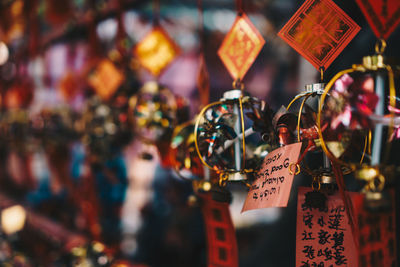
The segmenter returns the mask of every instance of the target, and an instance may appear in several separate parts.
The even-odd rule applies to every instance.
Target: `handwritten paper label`
[[[366,267],[379,266],[396,266],[396,238],[395,227],[394,198],[391,194],[391,209],[384,211],[367,211],[364,204],[364,195],[357,195],[351,197],[353,208],[356,214],[355,215],[356,223],[358,227],[359,253],[359,258],[360,266]]]
[[[202,212],[206,228],[208,252],[208,267],[238,267],[238,251],[235,230],[231,218],[228,203],[214,201],[209,193],[200,195],[202,201]]]
[[[311,188],[299,187],[298,192],[297,223],[296,246],[296,266],[306,267],[307,266],[357,266],[357,252],[355,246],[353,237],[343,201],[337,193],[333,195],[327,195],[327,204],[324,210],[310,208],[305,205],[305,194],[313,190]]]
[[[289,167],[295,172],[294,164],[297,163],[302,143],[295,143],[277,149],[268,154],[265,158],[259,171],[256,175],[256,179],[253,184],[248,194],[241,212],[249,210],[272,207],[286,207],[288,202],[294,174],[289,173]]]

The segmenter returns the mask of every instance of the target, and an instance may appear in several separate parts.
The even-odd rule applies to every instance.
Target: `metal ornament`
[[[243,96],[243,91],[236,89],[225,93],[223,98],[220,101],[212,103],[203,108],[197,118],[194,131],[195,145],[197,153],[201,161],[204,165],[220,174],[220,185],[224,185],[228,181],[243,181],[247,179],[247,174],[254,172],[259,165],[263,157],[271,150],[271,146],[263,142],[262,136],[268,136],[273,131],[272,124],[272,119],[268,106],[262,101],[256,98],[248,96]]]
[[[396,132],[400,125],[400,119],[395,86],[395,78],[393,67],[386,64],[383,55],[386,44],[385,40],[379,40],[375,47],[376,55],[364,57],[362,64],[353,65],[351,69],[344,70],[335,75],[331,81],[326,86],[320,102],[317,123],[321,146],[329,158],[334,162],[355,171],[356,178],[365,182],[363,193],[380,193],[384,189],[386,181],[389,177],[394,175],[394,171],[386,171],[390,166],[388,159],[392,141],[397,138]],[[358,151],[363,151],[361,161],[354,157],[358,144]],[[340,149],[335,149],[331,142],[341,145]]]

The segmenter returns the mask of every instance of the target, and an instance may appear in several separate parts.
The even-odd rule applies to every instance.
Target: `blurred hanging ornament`
[[[176,127],[173,133],[171,144],[172,165],[180,177],[189,180],[199,180],[204,179],[204,168],[197,154],[195,146],[194,129],[194,122],[187,122]]]
[[[89,85],[92,86],[95,91],[103,101],[109,100],[123,82],[125,79],[124,74],[118,69],[115,66],[111,61],[107,59],[103,59],[97,66],[93,72],[89,75],[88,80]]]
[[[379,192],[383,190],[386,182],[395,176],[397,172],[390,165],[388,158],[393,141],[397,138],[395,133],[396,129],[400,127],[399,104],[396,94],[395,81],[395,74],[392,67],[386,64],[383,55],[386,43],[383,39],[376,44],[376,55],[364,57],[362,64],[356,65],[335,75],[327,85],[321,99],[317,122],[321,144],[326,154],[336,163],[357,170],[355,174],[358,179],[365,181],[364,192]],[[360,155],[367,164],[360,165]],[[327,129],[322,129],[323,125],[327,125]]]
[[[208,105],[202,110],[198,116],[194,130],[196,150],[203,164],[209,168],[220,173],[224,180],[238,181],[246,179],[246,173],[252,172],[257,169],[263,158],[268,152],[272,150],[272,146],[264,143],[262,137],[269,136],[272,130],[272,116],[269,108],[264,102],[249,96],[243,96],[241,90],[232,90],[224,93],[224,98],[217,102],[212,103]]]
[[[155,143],[166,137],[167,135],[172,133],[172,129],[175,127],[177,119],[177,102],[173,93],[167,88],[160,85],[156,82],[146,82],[139,92],[130,99],[129,103],[131,111],[130,111],[129,115],[134,127],[134,134],[146,141],[151,143]]]
[[[98,97],[94,96],[87,102],[82,119],[83,123],[83,143],[88,146],[90,150],[91,158],[96,162],[105,162],[105,160],[112,156],[113,152],[118,149],[119,141],[119,130],[116,123],[115,118],[113,115],[113,110],[107,105],[101,101]]]
[[[135,55],[141,66],[148,70],[153,76],[158,77],[167,66],[177,57],[180,52],[179,48],[169,36],[165,30],[159,25],[157,25],[135,46],[133,51]]]

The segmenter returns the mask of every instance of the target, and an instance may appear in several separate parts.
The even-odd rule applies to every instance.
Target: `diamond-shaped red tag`
[[[245,14],[237,17],[232,27],[227,35],[218,51],[218,54],[234,80],[243,78],[261,50],[265,42],[263,38],[256,28]]]
[[[400,0],[356,0],[356,1],[366,18],[375,35],[379,38],[387,39],[390,35],[400,23]]]
[[[342,10],[334,3],[330,0],[307,0],[281,30],[278,34],[284,40],[313,65],[317,70],[321,67],[327,68],[359,31],[360,27]]]
[[[134,53],[141,64],[145,68],[151,72],[155,76],[159,76],[164,69],[173,61],[180,52],[178,46],[174,42],[168,35],[161,27],[157,26],[140,41],[134,48]]]

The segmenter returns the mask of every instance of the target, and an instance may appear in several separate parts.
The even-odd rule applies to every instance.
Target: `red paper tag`
[[[180,52],[178,47],[173,40],[172,40],[164,29],[158,26],[158,27],[153,28],[151,32],[144,37],[134,48],[134,53],[141,64],[145,68],[149,71],[155,76],[159,76],[162,72],[177,56]]]
[[[266,156],[259,171],[258,172],[255,180],[248,194],[241,212],[249,210],[256,209],[274,207],[286,207],[288,202],[292,185],[294,174],[290,174],[289,169],[290,167],[294,171],[293,164],[297,163],[302,143],[297,143],[293,144],[287,145],[273,151]]]
[[[237,244],[234,226],[233,226],[229,210],[229,204],[212,200],[211,195],[207,194],[208,195],[201,195],[202,201],[202,210],[206,228],[208,251],[208,267],[238,267],[238,257]]]
[[[321,67],[328,68],[333,61],[354,37],[359,32],[360,28],[346,13],[330,0],[307,0],[281,30],[278,34],[284,40],[313,65],[317,70]]]
[[[225,66],[234,80],[243,78],[261,50],[265,42],[261,35],[245,14],[237,17],[232,27],[227,35],[218,51],[218,54]]]
[[[356,0],[356,1],[366,18],[376,37],[381,38],[387,39],[390,35],[400,23],[400,0]]]
[[[343,201],[337,193],[333,195],[327,195],[326,209],[322,210],[305,207],[305,194],[313,190],[311,188],[299,187],[298,192],[297,223],[296,246],[296,266],[357,266],[357,253],[348,219]]]
[[[377,211],[371,212],[365,209],[364,204],[364,195],[356,195],[351,197],[353,206],[355,213],[356,224],[358,227],[359,253],[359,258],[360,266],[366,267],[373,266],[396,266],[396,246],[395,215],[394,208],[395,204],[393,195],[391,195],[392,201],[392,210],[385,212],[381,212]]]

